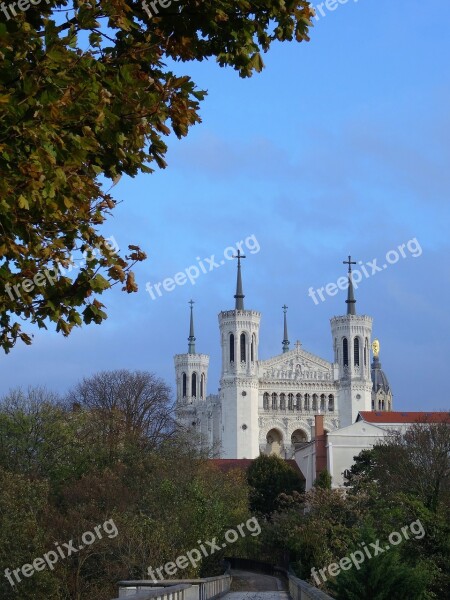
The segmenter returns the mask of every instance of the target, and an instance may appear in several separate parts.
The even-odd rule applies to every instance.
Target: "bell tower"
[[[237,278],[234,310],[222,311],[218,316],[221,340],[222,356],[222,364],[220,386],[223,431],[222,436],[222,457],[238,459],[243,458],[256,458],[259,454],[258,405],[259,397],[257,367],[259,341],[260,313],[252,310],[245,310],[241,271],[241,260],[246,258],[239,250],[237,256]]]
[[[185,354],[179,354],[175,355],[174,359],[176,375],[176,387],[177,391],[176,396],[177,412],[183,413],[177,409],[192,405],[198,402],[205,402],[207,393],[207,382],[209,359],[208,355],[196,353],[195,344],[193,308],[194,303],[191,299],[190,303],[190,325],[188,341],[188,352]]]
[[[343,316],[339,316],[331,318],[331,325],[334,353],[334,362],[338,364],[339,380],[338,402],[340,422],[339,427],[345,427],[355,422],[359,411],[372,411],[372,386],[370,356],[372,325],[373,319],[369,316],[356,314],[356,303],[352,275],[352,265],[356,264],[349,256],[347,261],[343,261],[348,267],[348,277],[347,314]]]

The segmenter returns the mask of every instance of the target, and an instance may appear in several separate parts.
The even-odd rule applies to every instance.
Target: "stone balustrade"
[[[225,594],[230,590],[231,580],[230,575],[222,575],[216,577],[193,579],[154,581],[150,580],[137,580],[123,581],[119,582],[119,597],[111,600],[118,600],[124,598],[129,598],[133,600],[214,600]]]
[[[333,600],[333,598],[320,590],[304,581],[297,578],[290,574],[288,575],[289,583],[289,589],[290,595],[292,600]]]

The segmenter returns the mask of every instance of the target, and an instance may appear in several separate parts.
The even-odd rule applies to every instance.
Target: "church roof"
[[[360,411],[356,421],[363,420],[369,423],[380,424],[390,424],[405,423],[409,424],[414,423],[450,423],[450,412],[408,412],[386,411],[381,412],[377,411]]]
[[[384,372],[381,368],[381,364],[377,356],[375,356],[371,366],[371,370],[372,388],[374,392],[383,391],[387,394],[390,390],[390,385],[387,377]]]

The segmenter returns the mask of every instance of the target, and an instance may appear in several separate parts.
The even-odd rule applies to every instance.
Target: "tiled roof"
[[[386,411],[361,411],[357,420],[363,420],[370,423],[379,424],[399,424],[403,423],[407,424],[416,423],[450,423],[450,412],[408,412]]]

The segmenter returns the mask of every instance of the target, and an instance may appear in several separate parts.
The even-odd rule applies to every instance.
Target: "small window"
[[[344,338],[343,341],[343,362],[344,366],[348,366],[349,362],[348,361],[348,342],[347,338]]]
[[[360,364],[360,345],[359,338],[355,337],[354,340],[354,364],[355,366],[359,366]]]
[[[197,374],[194,372],[192,375],[192,384],[191,389],[192,387],[191,393],[192,397],[197,397]]]
[[[240,337],[240,358],[241,362],[246,362],[246,336],[243,332]]]
[[[272,410],[277,410],[278,408],[278,398],[276,393],[273,393],[272,396]]]
[[[288,410],[292,411],[294,408],[294,396],[291,392],[288,396]]]
[[[234,335],[232,334],[230,334],[229,341],[229,350],[230,362],[234,362],[235,358],[235,352],[234,339]]]
[[[182,397],[185,398],[187,394],[187,376],[185,372],[183,372],[182,377]]]

